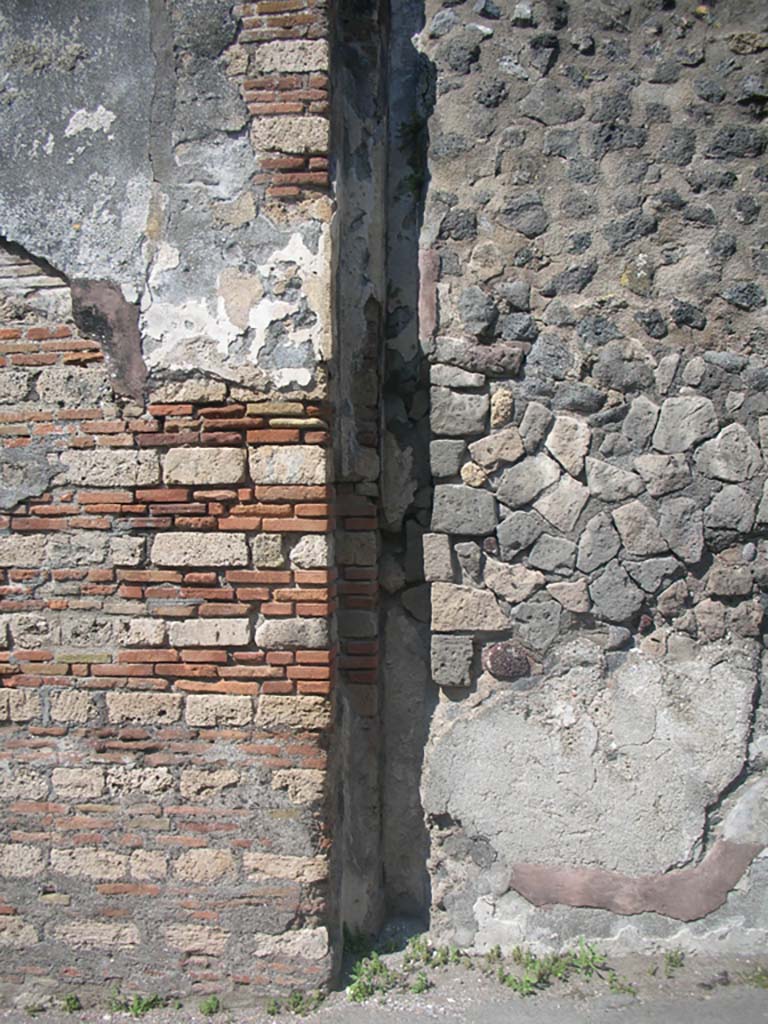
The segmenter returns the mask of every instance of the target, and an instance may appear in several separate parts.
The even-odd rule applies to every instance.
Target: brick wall
[[[53,320],[36,297],[44,286],[57,288],[60,309],[67,307],[66,281],[36,277],[36,265],[9,246],[0,288],[0,783],[0,999],[74,990],[100,1000],[106,987],[165,994],[215,992],[251,999],[252,993],[322,987],[332,973],[334,918],[330,861],[332,807],[327,784],[337,658],[332,413],[320,384],[312,388],[254,388],[233,367],[230,380],[204,376],[193,362],[169,375],[155,364],[142,400],[123,397],[111,349],[81,335],[68,311]],[[254,161],[249,191],[281,226],[302,225],[302,203],[328,191],[328,50],[323,6],[292,0],[235,6],[239,29],[228,60],[249,114]],[[372,505],[345,493],[339,505],[339,527],[350,535],[371,529]],[[344,568],[343,602],[371,602],[372,569]],[[371,643],[359,640],[344,650],[352,673],[370,670]]]
[[[50,972],[64,984],[142,979],[150,986],[218,990],[227,982],[265,987],[322,982],[328,967],[325,915],[328,840],[322,809],[330,694],[335,660],[330,621],[335,607],[336,573],[330,558],[333,488],[328,481],[327,410],[316,403],[272,400],[232,401],[221,383],[177,385],[173,401],[160,391],[144,410],[127,401],[96,401],[107,389],[97,347],[64,325],[3,329],[4,377],[34,397],[0,413],[3,443],[14,451],[43,441],[60,468],[40,494],[19,502],[0,520],[2,662],[0,774],[4,798],[0,851],[4,888],[0,924],[5,984]]]

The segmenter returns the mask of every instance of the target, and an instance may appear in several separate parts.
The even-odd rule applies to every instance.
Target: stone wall
[[[7,0],[0,15],[0,573],[0,999],[23,1006],[65,992],[225,993],[228,1000],[331,983],[338,971],[342,926],[371,933],[392,913],[428,922],[434,938],[473,948],[562,945],[581,935],[633,949],[659,943],[754,952],[764,946],[767,721],[762,686],[764,592],[768,583],[768,370],[765,82],[768,22],[757,0],[712,4],[470,0],[287,0],[127,0],[117,7]]]
[[[0,994],[22,1006],[70,989],[102,999],[106,989],[183,994],[212,991],[249,999],[249,993],[322,987],[334,970],[337,872],[329,852],[335,801],[328,780],[335,654],[334,480],[328,378],[331,357],[328,36],[324,7],[316,3],[132,2],[78,16],[79,4],[4,4],[1,22],[4,163],[0,173],[0,504],[0,668],[0,876]],[[369,525],[358,509],[342,508],[339,523],[349,536]]]
[[[444,692],[431,724],[421,791],[429,825],[433,932],[480,949],[526,941],[550,948],[581,934],[635,947],[657,941],[754,951],[766,943],[763,846],[768,838],[761,675],[764,593],[768,573],[766,244],[766,15],[759,4],[479,2],[430,4],[419,44],[435,68],[437,102],[429,124],[429,179],[422,242],[421,340],[431,364],[431,463],[435,484],[431,532],[424,537],[424,565],[432,596],[432,675]]]

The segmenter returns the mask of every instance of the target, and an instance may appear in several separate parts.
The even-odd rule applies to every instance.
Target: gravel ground
[[[762,971],[761,981],[768,986],[768,960],[690,957],[667,977],[663,958],[634,957],[610,962],[623,984],[632,986],[634,993],[611,991],[604,976],[553,983],[547,990],[524,998],[502,986],[480,959],[472,966],[424,967],[424,973],[431,986],[419,994],[400,987],[361,1003],[352,1003],[344,990],[332,993],[304,1018],[282,1007],[278,1017],[267,1015],[263,1001],[259,1007],[228,1007],[225,998],[221,1010],[210,1019],[215,1024],[262,1024],[306,1020],[320,1024],[432,1024],[436,1021],[451,1024],[665,1024],[768,1024],[768,990],[755,983],[755,971]],[[29,1024],[33,1020],[56,1024],[131,1024],[132,1016],[93,1008],[68,1014],[53,1006],[33,1015],[21,1010],[0,1012],[0,1024]],[[197,999],[183,1007],[154,1009],[143,1018],[147,1024],[205,1024]],[[381,958],[392,972],[402,968],[402,954],[388,954]],[[412,984],[418,971],[411,973],[408,984]]]

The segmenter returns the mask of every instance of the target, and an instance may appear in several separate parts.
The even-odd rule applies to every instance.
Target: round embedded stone
[[[530,674],[530,663],[526,653],[514,643],[505,641],[491,645],[484,650],[483,657],[484,668],[497,679],[512,682]]]

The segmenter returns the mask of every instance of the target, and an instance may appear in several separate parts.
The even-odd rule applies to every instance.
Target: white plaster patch
[[[116,115],[100,104],[95,110],[91,111],[82,108],[72,114],[65,129],[65,137],[70,137],[88,131],[94,133],[100,131],[108,132],[112,124],[116,119]]]

